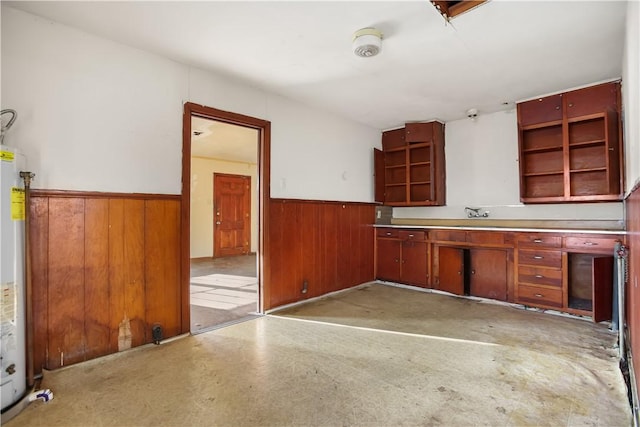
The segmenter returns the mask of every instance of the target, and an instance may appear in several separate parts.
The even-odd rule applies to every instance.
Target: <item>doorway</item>
[[[264,287],[264,255],[265,206],[268,199],[269,141],[270,123],[258,119],[188,103],[185,107],[183,126],[183,207],[182,222],[183,242],[182,273],[183,293],[188,304],[183,304],[183,330],[186,323],[190,332],[199,333],[254,317],[263,311]]]

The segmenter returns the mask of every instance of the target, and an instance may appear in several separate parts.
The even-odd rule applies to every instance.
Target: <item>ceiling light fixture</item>
[[[382,32],[374,28],[364,28],[355,32],[353,36],[353,50],[356,55],[360,57],[371,57],[377,55],[381,50]]]

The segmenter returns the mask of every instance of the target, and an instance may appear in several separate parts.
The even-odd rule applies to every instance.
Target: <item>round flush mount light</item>
[[[374,28],[364,28],[355,32],[353,36],[353,50],[356,55],[360,57],[371,57],[377,55],[381,50],[382,32]]]

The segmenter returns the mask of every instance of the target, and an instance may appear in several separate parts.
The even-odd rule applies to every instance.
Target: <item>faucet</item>
[[[476,218],[485,217],[485,218],[489,216],[489,212],[487,211],[481,212],[481,208],[477,208],[465,207],[465,211],[467,214],[468,218]]]

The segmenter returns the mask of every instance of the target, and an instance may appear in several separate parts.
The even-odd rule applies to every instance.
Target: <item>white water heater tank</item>
[[[3,411],[24,397],[26,390],[26,363],[25,350],[26,346],[25,323],[25,248],[24,230],[25,216],[25,190],[20,174],[25,165],[25,158],[14,148],[0,144],[0,210],[1,214],[0,233],[0,273],[1,295],[0,307],[1,353],[0,392]]]

